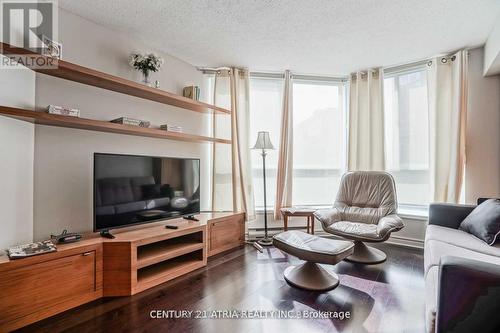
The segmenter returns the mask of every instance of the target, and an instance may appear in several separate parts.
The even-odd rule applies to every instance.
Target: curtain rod
[[[223,71],[227,71],[230,73],[232,68],[228,67],[210,68],[196,67],[197,70],[202,72],[204,74],[220,74],[222,70]],[[246,68],[236,67],[231,67],[242,71],[246,71],[247,70]]]
[[[326,76],[304,75],[292,74],[291,76],[293,79],[300,80],[322,81],[327,82],[347,82],[349,77],[332,77]],[[284,73],[272,72],[250,72],[250,76],[255,78],[284,79]],[[196,68],[204,74],[219,74],[221,70],[229,70],[229,68],[226,67],[222,68]]]
[[[250,75],[251,77],[266,78],[283,79],[284,77],[284,73],[263,72],[250,72]]]
[[[382,68],[384,73],[388,74],[415,68],[426,66],[431,66],[434,59],[439,59],[442,64],[446,63],[450,61],[452,62],[456,59],[455,55],[459,50],[446,54],[439,55],[426,59],[418,61],[405,64],[398,65],[385,67]],[[467,52],[467,56],[469,53],[469,49],[465,49]]]
[[[293,75],[292,73],[292,78],[298,80],[313,81],[334,82],[338,82],[342,83],[343,82],[347,82],[349,78],[347,76],[345,77],[336,77],[326,76],[306,75]]]
[[[197,67],[197,70],[202,72],[204,74],[220,74],[222,70],[225,70],[230,71],[230,68],[228,67],[210,68]]]
[[[405,64],[395,65],[386,67],[382,67],[384,74],[391,74],[425,66],[431,66],[434,59],[439,59],[443,63],[455,60],[455,53],[459,51],[455,51],[448,54],[436,56],[434,57]],[[351,75],[343,76],[328,76],[308,75],[292,74],[292,78],[300,80],[322,81],[337,82],[347,82]],[[250,72],[250,77],[271,78],[284,78],[284,73],[278,72]],[[221,70],[230,70],[230,67],[208,68],[196,67],[200,71],[204,74],[220,74]],[[469,48],[465,50],[469,51]]]
[[[429,66],[429,63],[432,64],[432,60],[428,59],[424,60],[423,60],[406,64],[399,65],[387,67],[382,68],[384,73],[384,74],[388,74],[395,73],[408,70],[420,68],[424,66]]]
[[[316,81],[333,82],[347,82],[348,77],[332,77],[326,76],[306,75],[292,74],[291,75],[291,79],[302,80]],[[265,78],[284,79],[284,73],[261,72],[250,72],[250,76],[256,78]]]

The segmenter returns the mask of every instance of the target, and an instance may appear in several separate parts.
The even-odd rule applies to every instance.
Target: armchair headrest
[[[384,208],[386,214],[396,213],[397,209],[397,199],[394,179],[389,173],[377,171],[356,171],[354,172],[349,172],[343,175],[336,201],[336,205],[351,206],[366,208]]]

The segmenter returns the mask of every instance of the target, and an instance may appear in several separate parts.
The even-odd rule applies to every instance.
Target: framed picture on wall
[[[42,36],[42,41],[45,46],[42,50],[42,55],[48,56],[57,59],[61,60],[62,58],[62,44],[57,42],[50,39],[45,36]]]

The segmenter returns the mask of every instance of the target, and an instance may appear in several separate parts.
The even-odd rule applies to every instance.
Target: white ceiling
[[[368,67],[396,65],[425,58],[464,47],[483,45],[500,11],[500,0],[168,0],[127,0],[113,1],[91,0],[58,0],[62,8],[105,26],[129,34],[158,49],[182,59],[195,66],[245,66],[252,70],[279,71],[286,69],[306,74],[341,75]]]

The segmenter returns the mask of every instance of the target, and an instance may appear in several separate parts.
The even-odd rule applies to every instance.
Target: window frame
[[[255,79],[266,80],[272,80],[281,81],[282,87],[283,89],[284,85],[284,73],[258,72],[249,72],[249,80]],[[275,193],[271,193],[270,193],[269,189],[273,187],[269,185],[269,177],[273,174],[274,170],[270,171],[269,165],[269,161],[270,160],[266,159],[266,165],[267,195],[267,206],[266,210],[269,212],[273,210],[275,203],[274,204]],[[252,182],[255,182],[254,176],[254,172],[262,173],[262,160],[260,159],[256,161],[259,167],[254,169],[252,164],[251,169]],[[257,205],[257,201],[255,199],[255,212],[264,212],[264,205]],[[276,153],[279,149],[278,144],[279,144],[279,140],[276,142],[272,142],[275,148]],[[281,96],[280,119],[281,117],[283,99]],[[250,107],[249,112],[251,112],[252,104],[250,101]],[[251,89],[252,84],[250,81],[249,89]],[[249,99],[252,94],[250,90]],[[253,141],[249,143],[253,146]],[[250,122],[252,118],[250,114]],[[281,129],[279,125],[278,130]],[[271,194],[272,197],[268,196]]]
[[[342,100],[343,124],[343,144],[342,169],[340,170],[341,174],[347,170],[347,151],[348,129],[349,105],[350,82],[348,76],[335,77],[292,74],[291,78],[292,90],[293,95],[293,82],[303,82],[321,85],[336,85],[343,89],[341,96]],[[388,68],[383,69],[384,75],[384,79],[400,75],[410,74],[428,69],[428,61],[422,61],[416,63]],[[401,215],[409,218],[422,219],[426,219],[427,215],[428,204],[423,205],[419,204],[399,204],[399,210]],[[250,72],[250,79],[255,78],[284,79],[284,73],[280,72]],[[331,205],[319,204],[302,204],[301,206],[322,209]],[[256,206],[256,212],[261,213],[264,211],[264,207]],[[270,211],[273,207],[269,204],[266,210]]]
[[[384,73],[384,80],[388,78],[393,78],[397,76],[406,75],[415,73],[419,72],[428,71],[428,60],[419,62],[407,65],[390,68],[383,69]],[[420,219],[428,216],[428,209],[430,202],[427,204],[403,203],[405,204],[398,203],[398,208],[400,212],[402,211],[404,216],[405,215],[412,218],[415,217]],[[420,169],[412,170],[408,169],[408,171],[422,171],[426,169]],[[427,170],[430,174],[431,167],[429,159],[429,166]],[[428,87],[428,77],[427,75],[426,83],[426,87]],[[399,86],[397,85],[397,93],[399,97]],[[387,149],[384,154],[386,154],[385,158],[387,161]],[[384,107],[384,117],[386,117],[385,106]],[[429,158],[430,160],[430,152],[428,149]],[[387,172],[393,172],[391,170],[387,170]],[[429,103],[429,100],[426,101]],[[428,131],[430,130],[428,127]],[[430,199],[430,192],[429,197]],[[385,120],[384,123],[385,126]],[[430,184],[430,178],[429,181]]]
[[[331,77],[323,76],[301,75],[292,75],[291,79],[292,89],[292,100],[294,100],[294,92],[293,88],[295,83],[323,86],[334,86],[338,88],[339,104],[341,108],[342,116],[342,122],[341,126],[342,132],[342,143],[340,161],[340,168],[336,169],[323,169],[328,172],[337,172],[341,175],[347,171],[347,147],[348,131],[347,127],[348,121],[348,111],[347,107],[348,103],[349,81],[349,77]],[[308,204],[294,203],[294,205],[321,209],[320,208],[330,207],[334,200],[335,194],[331,199],[331,203],[313,203]],[[295,172],[303,172],[308,169],[302,168],[298,169],[294,167],[294,174],[293,179],[295,176]]]

